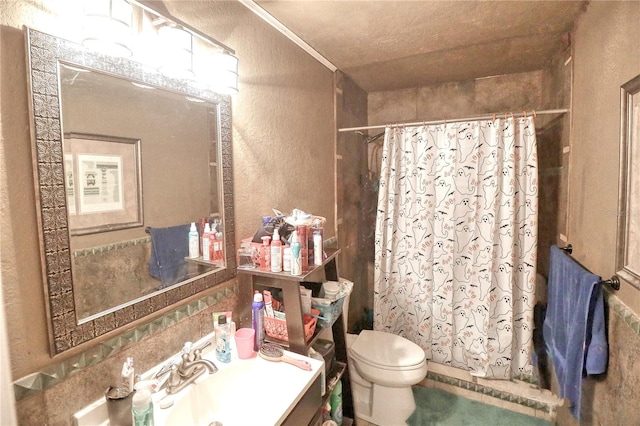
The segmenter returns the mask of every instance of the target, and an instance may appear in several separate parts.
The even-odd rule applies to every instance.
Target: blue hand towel
[[[158,228],[148,228],[152,241],[152,249],[149,264],[149,271],[150,275],[161,281],[163,286],[171,285],[182,280],[186,273],[187,267],[185,259],[188,255],[188,235],[191,224],[185,224],[170,227]]]
[[[575,418],[580,419],[582,379],[585,374],[598,374],[606,372],[608,357],[608,348],[605,331],[604,304],[600,282],[602,278],[589,272],[571,257],[556,246],[551,246],[549,263],[550,267],[548,283],[548,305],[543,330],[543,334],[548,354],[551,356],[560,388],[560,396],[568,398],[570,402],[570,411]]]

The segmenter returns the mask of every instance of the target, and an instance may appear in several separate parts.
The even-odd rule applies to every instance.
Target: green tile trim
[[[640,337],[640,316],[633,311],[624,304],[618,297],[611,293],[608,289],[604,291],[604,296],[610,310],[614,312]]]
[[[169,328],[173,325],[210,307],[229,297],[239,293],[239,285],[236,280],[232,283],[221,287],[215,292],[176,309],[172,312],[148,322],[90,348],[79,354],[53,365],[47,367],[41,371],[30,374],[17,380],[13,384],[15,399],[19,401],[26,397],[43,391],[67,379],[85,369],[99,363],[108,357],[120,352],[129,344],[138,342],[147,337]]]
[[[555,407],[544,402],[503,391],[468,381],[447,376],[429,371],[427,374],[427,379],[465,389],[471,391],[479,393],[506,401],[518,404],[530,408],[550,413]]]
[[[76,250],[72,252],[74,258],[80,257],[84,257],[102,253],[122,249],[128,247],[144,244],[151,244],[151,237],[144,237],[136,239],[124,241],[112,244]]]

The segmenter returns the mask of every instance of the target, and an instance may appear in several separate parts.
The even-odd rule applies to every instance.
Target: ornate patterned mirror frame
[[[123,58],[116,58],[89,51],[71,42],[26,27],[28,70],[31,90],[30,94],[34,172],[43,275],[52,356],[92,340],[179,302],[209,288],[233,278],[236,274],[232,171],[232,139],[230,98],[196,86],[192,81],[168,78],[137,63]],[[74,302],[70,244],[63,167],[62,129],[60,105],[59,60],[98,70],[115,76],[190,96],[202,98],[218,105],[221,152],[223,210],[226,268],[135,300],[125,306],[81,324],[77,321]]]

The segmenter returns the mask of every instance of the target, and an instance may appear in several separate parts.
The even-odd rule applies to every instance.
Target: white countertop
[[[164,426],[170,418],[173,409],[178,409],[185,413],[203,410],[213,411],[215,417],[219,414],[220,418],[209,418],[207,422],[221,421],[224,426],[236,425],[241,426],[277,425],[283,422],[318,376],[323,365],[321,361],[286,351],[285,354],[293,358],[304,359],[312,365],[311,371],[306,371],[288,363],[267,361],[257,355],[253,358],[246,360],[239,359],[232,343],[232,355],[230,363],[224,363],[217,360],[211,344],[202,357],[214,362],[220,371],[213,374],[204,373],[192,384],[169,398],[173,398],[173,405],[165,409],[160,408],[160,400],[167,395],[164,389],[153,395],[155,426]],[[105,399],[102,398],[74,415],[75,424],[79,426],[109,425]],[[163,363],[143,374],[143,379],[151,378],[160,368]],[[198,346],[204,341],[213,339],[212,333],[193,345]],[[184,418],[184,424],[194,424],[197,420]],[[198,393],[190,393],[199,386]],[[183,411],[186,406],[189,410]]]

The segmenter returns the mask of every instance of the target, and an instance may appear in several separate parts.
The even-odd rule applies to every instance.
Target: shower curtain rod
[[[554,109],[550,110],[534,111],[528,114],[526,112],[518,113],[505,113],[463,118],[429,121],[424,121],[408,123],[398,123],[394,124],[378,125],[359,127],[344,128],[338,129],[338,132],[356,131],[360,130],[379,129],[389,127],[412,126],[438,124],[448,122],[461,122],[473,120],[485,120],[503,116],[514,117],[521,117],[526,115],[530,115],[534,116],[538,115],[555,114],[563,114],[568,112],[568,109]]]

